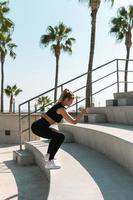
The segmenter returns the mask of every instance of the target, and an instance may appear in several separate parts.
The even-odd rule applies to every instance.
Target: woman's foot
[[[59,162],[58,162],[53,159],[52,160],[48,160],[45,165],[45,168],[50,169],[57,169],[61,168],[61,166]]]
[[[45,154],[43,159],[47,162],[49,160],[50,154],[48,153],[46,154]],[[52,159],[57,160],[56,156],[55,158]]]

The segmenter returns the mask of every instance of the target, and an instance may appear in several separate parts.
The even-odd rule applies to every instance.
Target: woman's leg
[[[49,129],[46,135],[48,135],[46,136],[52,140],[49,142],[48,150],[47,148],[47,153],[51,154],[50,155],[49,160],[52,160],[60,147],[63,142],[65,138],[64,134],[63,134],[55,129],[53,128],[49,128]]]
[[[31,128],[33,132],[34,133],[41,137],[51,139],[51,141],[49,143],[48,150],[47,148],[47,153],[51,154],[50,155],[49,160],[53,159],[56,153],[63,142],[65,138],[64,134],[63,134],[57,130],[53,128],[49,127],[45,127],[44,125],[40,124],[39,125],[35,123],[35,124],[32,125]]]

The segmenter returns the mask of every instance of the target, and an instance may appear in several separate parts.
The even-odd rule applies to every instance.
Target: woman
[[[72,124],[76,124],[80,119],[86,112],[86,109],[82,109],[80,113],[78,114],[76,118],[74,118],[66,111],[66,107],[64,106],[68,106],[71,105],[74,99],[75,98],[73,93],[67,89],[65,89],[62,93],[58,101],[45,113],[43,113],[40,119],[34,122],[33,123],[31,127],[33,133],[41,137],[51,139],[47,150],[47,154],[45,154],[44,159],[46,161],[45,168],[52,169],[56,169],[61,167],[59,163],[56,162],[54,157],[59,148],[63,142],[65,138],[64,134],[57,130],[49,126],[56,122],[59,123],[62,119],[63,118],[67,121]]]

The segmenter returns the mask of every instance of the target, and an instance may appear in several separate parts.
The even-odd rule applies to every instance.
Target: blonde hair
[[[74,99],[74,93],[70,91],[70,90],[66,88],[67,89],[64,89],[59,98],[58,101],[59,102],[65,99],[66,98]]]

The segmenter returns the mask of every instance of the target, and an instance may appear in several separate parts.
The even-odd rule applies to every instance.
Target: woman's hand
[[[84,107],[80,107],[79,109],[81,112],[81,113],[85,114],[89,112],[89,107],[85,108]]]
[[[86,109],[82,106],[78,108],[80,109],[78,110],[80,110],[82,114],[85,114],[86,113]]]
[[[87,114],[89,112],[90,108],[91,107],[87,107],[86,110]]]

